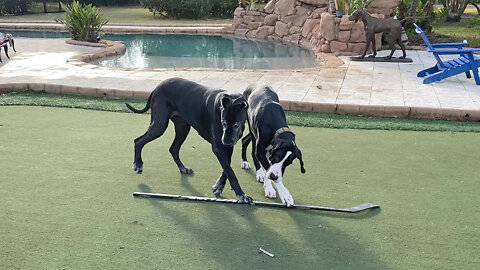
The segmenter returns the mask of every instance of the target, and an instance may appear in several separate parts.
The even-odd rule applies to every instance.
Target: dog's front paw
[[[246,161],[242,160],[241,164],[241,168],[247,170],[251,169],[251,166],[248,161]]]
[[[276,192],[272,185],[272,183],[270,179],[265,179],[264,185],[265,197],[270,198],[276,198]]]
[[[133,164],[133,170],[138,174],[142,174],[143,170],[143,163],[139,163],[135,162]]]
[[[387,56],[383,59],[388,60],[389,60],[393,57],[390,56]]]
[[[216,196],[220,196],[222,194],[224,187],[224,185],[218,185],[216,184],[212,186],[212,190],[214,195]]]
[[[237,201],[239,203],[244,203],[251,204],[253,203],[253,199],[249,196],[245,194],[241,194],[243,195],[236,195]]]
[[[265,170],[263,168],[259,168],[261,169],[257,170],[256,175],[256,180],[261,183],[263,183],[265,181],[266,175]]]
[[[278,183],[276,184],[280,199],[281,199],[282,203],[286,204],[287,207],[292,207],[290,206],[294,205],[294,199],[286,188],[282,183]]]
[[[193,174],[194,171],[192,171],[194,170],[188,167],[180,167],[179,170],[182,174]]]

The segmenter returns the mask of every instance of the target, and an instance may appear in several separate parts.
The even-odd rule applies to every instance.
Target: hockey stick
[[[379,208],[380,206],[375,204],[369,203],[365,203],[354,207],[348,208],[337,208],[321,206],[304,205],[296,204],[290,207],[280,203],[263,202],[259,201],[254,201],[253,205],[259,206],[263,206],[281,208],[293,208],[309,210],[314,210],[327,211],[349,213],[357,213],[366,210],[375,208]],[[230,203],[235,204],[240,204],[236,201],[238,200],[230,199],[215,198],[192,196],[179,195],[165,194],[149,193],[139,192],[134,192],[133,195],[134,197],[157,198],[171,199],[182,200],[188,200],[208,202]]]

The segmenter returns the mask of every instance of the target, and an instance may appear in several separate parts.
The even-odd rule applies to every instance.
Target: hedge
[[[155,14],[162,16],[177,18],[184,18],[193,19],[213,17],[217,18],[228,17],[232,17],[234,11],[238,5],[238,0],[140,0],[143,7],[148,9]]]

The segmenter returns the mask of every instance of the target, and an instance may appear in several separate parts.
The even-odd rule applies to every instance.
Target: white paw
[[[293,198],[287,189],[283,184],[282,182],[278,182],[280,183],[275,183],[280,198],[282,202],[283,203],[287,205],[287,207],[294,205],[294,201]]]
[[[265,179],[264,185],[265,197],[270,198],[276,198],[276,192],[271,183],[271,180],[269,179]]]
[[[263,183],[266,177],[266,174],[263,168],[259,168],[261,169],[257,170],[256,175],[256,180],[259,182]]]
[[[244,169],[248,170],[251,169],[251,166],[248,161],[244,161],[242,160],[241,164],[241,168]]]

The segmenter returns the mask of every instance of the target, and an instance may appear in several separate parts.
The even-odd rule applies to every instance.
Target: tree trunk
[[[418,7],[419,0],[413,0],[412,3],[412,5],[409,11],[408,12],[408,17],[406,18],[405,27],[408,25],[411,25],[415,20],[416,15],[417,11],[417,7]]]
[[[469,0],[447,0],[448,16],[446,20],[449,22],[456,22],[460,21],[461,17],[465,10],[469,2]]]
[[[20,1],[20,13],[23,14],[27,14],[28,10],[27,3],[26,1],[22,1],[21,3]]]
[[[426,4],[424,5],[423,10],[426,16],[429,17],[433,17],[433,12],[434,8],[435,0],[428,0]]]
[[[62,11],[61,2],[62,1],[58,1],[58,11]]]
[[[401,2],[400,3],[398,7],[398,18],[396,19],[401,20],[407,17],[407,13],[408,11],[406,6],[403,1]]]
[[[412,5],[409,11],[409,17],[414,17],[416,16],[419,0],[413,0],[412,3]]]
[[[44,13],[48,13],[47,6],[47,0],[43,0],[43,5]]]

